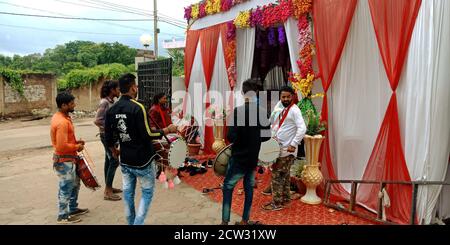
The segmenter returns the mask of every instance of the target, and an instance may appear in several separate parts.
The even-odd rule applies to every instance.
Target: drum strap
[[[74,161],[78,160],[79,159],[81,158],[79,156],[69,155],[61,155],[53,154],[53,161],[56,163],[63,162],[65,162],[60,160],[69,160],[67,159]]]
[[[279,122],[279,127],[280,129],[285,120],[291,107],[293,106],[293,103],[286,108],[284,110],[282,113],[282,116]]]

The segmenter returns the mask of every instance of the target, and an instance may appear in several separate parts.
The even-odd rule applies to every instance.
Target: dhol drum
[[[280,156],[282,148],[277,140],[273,138],[271,138],[271,139],[267,141],[262,143],[258,157],[259,161],[264,165],[268,165],[271,164]]]
[[[182,138],[178,138],[170,144],[170,148],[168,154],[168,158],[167,158],[169,166],[175,169],[177,169],[184,166],[184,163],[186,158],[188,154],[188,150],[186,141]]]
[[[158,140],[153,141],[153,146],[158,158],[157,160],[159,164],[172,167],[177,169],[184,166],[184,162],[187,156],[187,146],[186,142],[183,138],[179,137],[175,134],[171,134],[166,137],[172,142],[168,143],[166,139]]]
[[[231,148],[232,144],[231,144],[227,146],[218,153],[214,161],[213,166],[214,172],[217,176],[222,177],[224,177],[226,174],[227,169],[228,165],[228,162],[231,156]]]
[[[91,160],[86,153],[80,152],[82,153],[78,153],[79,157],[77,161],[76,168],[76,170],[77,174],[82,181],[85,186],[90,189],[94,191],[100,188],[101,187],[94,173],[90,162],[92,162]]]

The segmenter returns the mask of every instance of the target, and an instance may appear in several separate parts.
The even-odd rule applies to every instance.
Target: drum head
[[[266,163],[271,163],[277,159],[280,156],[281,148],[277,140],[276,140],[272,138],[271,139],[267,141],[262,143],[261,146],[258,158],[261,162]]]
[[[229,159],[231,156],[231,148],[232,144],[231,144],[227,146],[218,153],[215,159],[213,166],[214,171],[217,176],[225,176],[226,174]]]
[[[168,161],[170,166],[177,169],[183,166],[184,166],[184,162],[186,157],[187,157],[187,146],[186,141],[180,138],[171,143],[169,152]]]

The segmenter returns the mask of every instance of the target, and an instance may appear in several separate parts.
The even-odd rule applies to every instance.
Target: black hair
[[[294,95],[295,93],[294,89],[292,87],[288,86],[283,86],[280,90],[280,96],[282,92],[288,92]]]
[[[109,95],[111,90],[114,89],[116,89],[119,85],[118,81],[114,80],[106,80],[103,84],[101,88],[100,96],[101,98],[105,98]]]
[[[165,96],[165,93],[162,92],[157,94],[153,97],[153,100],[152,105],[157,105],[159,104],[159,100]]]
[[[136,78],[133,74],[129,73],[127,73],[123,75],[119,78],[119,82],[120,92],[123,94],[128,93],[133,84],[135,84],[135,80]]]
[[[66,91],[62,92],[60,92],[56,97],[56,101],[58,109],[59,108],[61,108],[63,104],[68,104],[76,99],[75,98],[73,95]]]
[[[253,78],[246,80],[242,85],[242,90],[243,94],[245,94],[251,91],[255,92],[256,94],[259,90],[259,85],[261,84],[260,80],[255,78]]]

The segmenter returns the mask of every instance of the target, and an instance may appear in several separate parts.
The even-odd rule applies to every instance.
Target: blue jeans
[[[155,182],[155,165],[153,161],[152,163],[145,167],[141,169],[136,168],[132,168],[122,165],[121,167],[123,179],[123,194],[125,205],[125,213],[127,221],[129,225],[143,225],[145,221],[149,207],[151,203],[153,195]],[[135,209],[135,201],[134,203],[136,185],[137,179],[139,179],[142,193],[137,215]]]
[[[112,187],[113,182],[116,170],[119,165],[119,162],[114,158],[110,149],[107,145],[106,143],[105,136],[104,134],[100,134],[100,138],[105,150],[105,160],[104,169],[105,183],[106,187]]]
[[[248,168],[239,164],[235,162],[233,158],[229,158],[228,166],[222,190],[223,190],[222,222],[230,222],[230,215],[232,199],[233,190],[237,183],[241,178],[244,178],[244,188],[245,194],[244,209],[242,217],[242,220],[247,221],[249,220],[252,203],[253,195],[253,190],[255,183],[255,170],[252,168]]]
[[[76,165],[72,162],[63,162],[59,163],[54,163],[53,167],[56,173],[59,178],[58,205],[59,207],[58,218],[68,218],[69,214],[77,209],[78,205],[77,201],[80,188],[80,180],[76,172]]]

